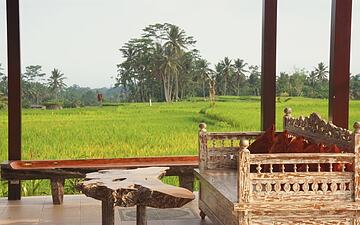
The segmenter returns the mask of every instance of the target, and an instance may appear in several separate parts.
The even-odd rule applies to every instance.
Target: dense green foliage
[[[38,65],[30,65],[25,68],[25,71],[22,75],[22,103],[23,107],[28,108],[34,105],[45,105],[56,102],[68,108],[71,108],[83,106],[94,106],[99,104],[97,100],[97,93],[101,93],[104,95],[107,102],[118,102],[122,100],[124,95],[122,88],[102,88],[94,89],[87,87],[82,87],[75,85],[68,87],[65,82],[66,78],[64,74],[59,69],[53,69],[50,73],[50,77],[42,71],[42,66]],[[8,91],[7,76],[3,73],[3,69],[0,62],[0,109],[3,109],[7,107],[7,95]]]
[[[260,97],[223,96],[218,98],[215,107],[209,107],[209,103],[200,98],[193,98],[186,101],[169,104],[161,103],[155,103],[151,106],[145,103],[125,103],[117,106],[99,107],[92,107],[54,111],[48,111],[29,109],[23,109],[23,139],[22,159],[64,159],[99,158],[177,155],[197,155],[197,139],[198,123],[207,122],[209,131],[250,131],[259,130],[260,124]],[[281,130],[282,124],[283,109],[289,106],[293,108],[294,116],[307,115],[314,111],[319,112],[325,119],[327,115],[327,100],[294,97],[296,98],[280,98],[277,104],[277,128]],[[7,111],[0,111],[0,162],[7,159]],[[29,195],[49,193],[48,181],[33,181],[24,183],[23,188],[24,194]],[[360,101],[350,101],[350,128],[353,121],[360,120]],[[72,193],[74,181],[70,180],[66,187],[67,193]],[[6,190],[5,185],[0,185],[0,195],[5,195]]]
[[[196,42],[192,36],[187,36],[184,30],[172,24],[156,24],[145,27],[141,36],[128,41],[120,50],[124,59],[122,63],[118,64],[118,73],[116,85],[126,88],[126,100],[141,102],[147,101],[151,98],[157,101],[164,101],[169,102],[195,96],[209,96],[211,87],[215,88],[216,95],[234,95],[238,96],[247,95],[259,96],[261,87],[261,68],[256,65],[249,65],[242,59],[231,59],[227,57],[215,64],[213,68],[195,47]],[[277,96],[301,96],[315,98],[327,98],[329,90],[328,67],[321,61],[311,72],[304,69],[296,69],[291,73],[280,72],[277,78]],[[359,92],[360,74],[351,78],[351,98],[360,99]],[[215,84],[210,83],[215,80]]]
[[[55,68],[48,77],[40,65],[30,65],[26,67],[22,77],[22,102],[24,107],[28,107],[54,101],[59,102],[65,107],[95,106],[103,103],[130,102],[147,102],[151,100],[155,102],[169,102],[182,100],[192,97],[199,97],[208,98],[213,104],[215,96],[224,96],[228,95],[241,96],[259,96],[261,91],[261,68],[257,65],[249,65],[242,58],[232,59],[225,57],[213,66],[206,60],[196,48],[196,39],[189,35],[181,28],[170,23],[147,25],[140,36],[131,39],[120,48],[122,58],[117,66],[117,74],[115,78],[114,88],[107,88],[93,89],[76,85],[67,87],[65,74]],[[281,97],[292,96],[298,96],[316,98],[328,98],[329,88],[329,75],[328,66],[320,61],[310,72],[303,69],[296,69],[292,72],[280,72],[277,77],[276,94]],[[0,109],[6,108],[7,94],[7,78],[0,63]],[[350,98],[355,99],[360,99],[360,74],[350,76]],[[99,96],[103,96],[100,101]]]

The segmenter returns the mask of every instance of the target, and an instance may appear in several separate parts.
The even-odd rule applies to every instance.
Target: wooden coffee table
[[[87,196],[102,201],[102,225],[114,225],[114,206],[127,207],[136,206],[137,225],[147,225],[146,207],[161,208],[176,208],[181,207],[195,198],[194,194],[190,191],[186,189],[169,185],[162,183],[160,179],[164,176],[169,167],[150,167],[146,168],[143,168],[127,170],[103,170],[96,172],[87,174],[84,182],[76,186],[81,191]]]

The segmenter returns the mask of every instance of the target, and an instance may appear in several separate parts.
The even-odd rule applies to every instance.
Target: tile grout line
[[[42,203],[42,206],[39,217],[37,225],[38,224],[42,223],[41,222],[42,217],[44,212],[45,198],[44,196]]]

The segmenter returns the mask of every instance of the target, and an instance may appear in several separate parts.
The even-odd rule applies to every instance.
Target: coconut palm
[[[248,65],[248,64],[243,61],[245,60],[240,59],[236,59],[233,66],[235,71],[237,87],[237,94],[239,97],[240,93],[240,88],[241,84],[245,82],[246,78],[246,77],[245,73],[250,72],[244,68]]]
[[[209,68],[210,64],[209,62],[204,59],[200,59],[199,61],[198,59],[199,66],[198,64],[199,70],[199,75],[201,79],[203,82],[202,86],[203,92],[203,96],[205,100],[205,84],[206,80],[209,80],[211,76],[212,72],[213,71]]]
[[[48,83],[47,83],[49,88],[52,92],[54,95],[56,100],[58,99],[58,95],[60,91],[64,89],[67,85],[64,82],[64,81],[66,78],[63,73],[62,74],[60,70],[54,68],[54,69],[55,70],[51,71],[51,75],[48,79]]]
[[[316,79],[321,82],[327,79],[327,78],[329,71],[327,69],[329,68],[322,62],[321,62],[317,65],[318,66],[313,69],[315,69],[314,73],[315,72]]]
[[[233,71],[232,59],[231,61],[228,57],[226,57],[220,62],[222,69],[221,73],[223,82],[223,95],[227,95],[227,85],[232,75]]]
[[[183,50],[186,49],[187,42],[187,38],[185,34],[184,30],[182,30],[178,27],[170,24],[167,33],[166,37],[167,41],[165,42],[164,47],[166,49],[167,55],[167,59],[171,59],[172,60],[167,60],[167,63],[172,62],[173,62],[171,66],[167,68],[172,68],[172,73],[174,74],[175,84],[175,99],[178,100],[179,98],[179,75],[177,65],[180,65],[180,63],[175,61],[179,61],[184,52]]]
[[[165,52],[162,63],[160,68],[161,68],[163,76],[163,79],[165,91],[165,98],[167,102],[171,102],[172,94],[172,84],[174,81],[175,85],[175,98],[177,101],[178,97],[178,83],[177,76],[181,67],[181,64],[180,64],[178,59],[174,57],[170,54],[169,53],[168,49],[165,49]],[[171,75],[175,73],[175,77]]]
[[[0,62],[0,92],[1,92],[5,95],[7,95],[7,85],[8,81],[7,80],[7,75],[6,77],[5,73],[1,72],[5,69],[2,68],[2,64]]]
[[[0,62],[0,78],[2,78],[4,76],[6,75],[1,71],[5,70],[2,68],[2,64]]]

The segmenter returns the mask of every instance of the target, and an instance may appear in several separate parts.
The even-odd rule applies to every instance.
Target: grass
[[[22,116],[22,159],[64,159],[97,158],[129,157],[144,156],[185,155],[197,155],[197,138],[198,124],[206,121],[209,131],[247,131],[260,130],[260,99],[256,97],[240,97],[228,96],[219,98],[214,108],[210,108],[208,102],[195,98],[188,101],[169,104],[163,103],[154,103],[151,107],[145,103],[131,103],[105,107],[101,108],[95,107],[75,109],[66,109],[55,111],[24,109]],[[277,120],[276,124],[278,129],[282,129],[282,112],[285,107],[292,107],[294,116],[307,115],[315,111],[320,113],[323,118],[327,118],[327,100],[322,99],[292,98],[287,101],[283,99],[277,103]],[[0,110],[0,161],[7,160],[7,112]],[[48,181],[31,181],[24,184],[23,193],[27,195],[49,194]],[[350,101],[350,121],[360,120],[360,101]],[[6,196],[6,188],[4,184],[0,186],[0,196]],[[67,193],[71,193],[73,180],[67,183]],[[177,182],[169,177],[168,182],[172,183]],[[349,127],[353,127],[351,122]]]

